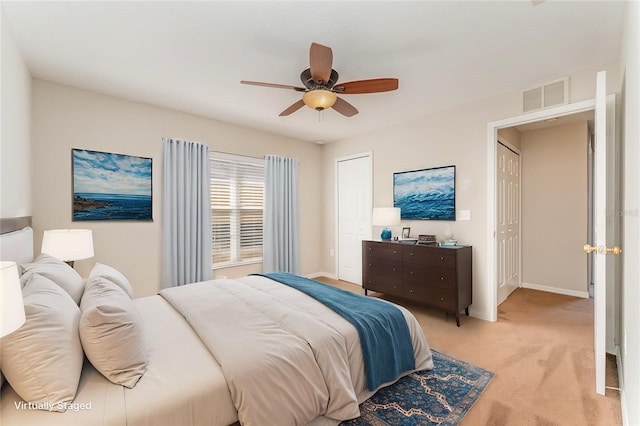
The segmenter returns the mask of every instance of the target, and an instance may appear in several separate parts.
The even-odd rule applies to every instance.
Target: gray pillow
[[[21,279],[23,286],[33,274],[38,274],[48,278],[67,292],[78,306],[79,305],[85,286],[84,280],[77,271],[64,262],[48,254],[42,253],[38,257],[34,262],[21,265],[23,272]]]
[[[31,274],[23,290],[26,320],[24,325],[16,331],[2,338],[1,345],[2,350],[1,367],[6,379],[17,393],[24,401],[32,403],[39,408],[52,411],[66,411],[67,404],[72,402],[76,394],[81,374],[84,358],[78,334],[78,326],[80,318],[80,309],[65,291],[49,279],[37,274]]]
[[[146,349],[143,322],[135,304],[120,286],[102,276],[93,276],[88,281],[81,304],[81,316],[79,330],[80,337],[85,354],[94,367],[104,376],[113,383],[133,388],[138,381],[146,371]]]

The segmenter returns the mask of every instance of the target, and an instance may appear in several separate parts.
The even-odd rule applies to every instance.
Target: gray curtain
[[[162,287],[166,288],[211,279],[212,274],[210,185],[209,166],[209,146],[197,142],[166,139],[164,143],[163,222],[162,273]]]
[[[265,164],[264,229],[263,272],[282,271],[299,274],[298,201],[298,163],[296,159],[288,158],[272,155],[267,155]]]

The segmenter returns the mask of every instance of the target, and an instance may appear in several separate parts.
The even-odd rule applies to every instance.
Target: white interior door
[[[372,163],[370,154],[364,156],[340,160],[337,163],[337,236],[338,258],[338,279],[362,285],[362,241],[371,238],[372,190]]]
[[[497,219],[497,263],[498,305],[505,301],[514,290],[520,286],[520,155],[503,144],[498,142],[496,165],[497,171],[497,192],[496,197],[497,203],[496,207]]]
[[[607,328],[611,326],[612,320],[607,321],[607,293],[612,296],[615,286],[615,273],[612,262],[616,261],[606,254],[620,254],[620,248],[615,246],[617,235],[615,222],[616,218],[617,204],[615,194],[615,180],[616,172],[613,168],[615,151],[615,141],[613,133],[614,125],[613,115],[614,102],[607,102],[606,87],[606,72],[602,71],[597,74],[595,117],[594,183],[594,247],[585,246],[585,251],[590,251],[595,253],[594,265],[595,269],[594,278],[594,337],[596,388],[598,394],[605,395],[605,369],[607,342]],[[612,308],[608,316],[613,317]]]

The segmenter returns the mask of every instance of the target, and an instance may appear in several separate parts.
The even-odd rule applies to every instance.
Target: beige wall
[[[335,274],[335,258],[330,255],[332,248],[337,255],[334,218],[335,198],[335,181],[334,177],[335,159],[372,150],[374,175],[373,206],[389,206],[393,204],[392,177],[394,172],[452,164],[456,165],[456,210],[471,210],[471,220],[450,222],[407,221],[402,225],[411,226],[411,234],[432,233],[441,236],[448,225],[461,243],[473,245],[473,304],[470,308],[471,315],[487,319],[491,317],[489,310],[490,303],[486,275],[487,220],[486,215],[487,147],[487,123],[523,114],[521,92],[514,92],[415,119],[367,134],[328,144],[323,146],[324,189],[322,213],[325,220],[322,257],[322,270],[330,274]],[[612,94],[619,89],[617,63],[600,66],[571,76],[570,103],[594,98],[596,71],[607,69],[608,86]]]
[[[0,151],[0,217],[32,216],[31,151],[30,131],[31,123],[31,77],[16,44],[14,37],[6,18],[4,9],[0,8],[1,22],[1,80]]]
[[[33,152],[32,161],[34,172],[34,223],[37,252],[41,244],[44,229],[89,227],[94,233],[95,258],[76,262],[76,267],[85,277],[95,262],[105,263],[116,267],[132,281],[136,296],[155,294],[160,286],[161,263],[162,137],[172,137],[208,143],[213,150],[260,157],[270,153],[299,158],[301,214],[300,222],[301,254],[301,274],[309,274],[320,270],[319,244],[311,243],[321,239],[321,201],[319,197],[321,177],[321,146],[179,112],[107,96],[40,80],[33,80]],[[153,222],[72,222],[71,148],[82,148],[153,158]],[[240,277],[248,272],[260,272],[261,264],[251,268],[216,270],[216,276]]]
[[[521,147],[521,134],[516,127],[510,127],[508,128],[498,129],[498,137],[500,141],[506,142],[519,150]]]
[[[546,290],[588,298],[587,275],[587,258],[580,249],[587,240],[587,190],[588,123],[584,121],[521,133],[522,174],[522,283],[524,287]]]

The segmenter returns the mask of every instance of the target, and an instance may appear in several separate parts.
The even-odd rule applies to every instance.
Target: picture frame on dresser
[[[410,227],[403,227],[402,232],[402,238],[405,239],[410,238]]]

